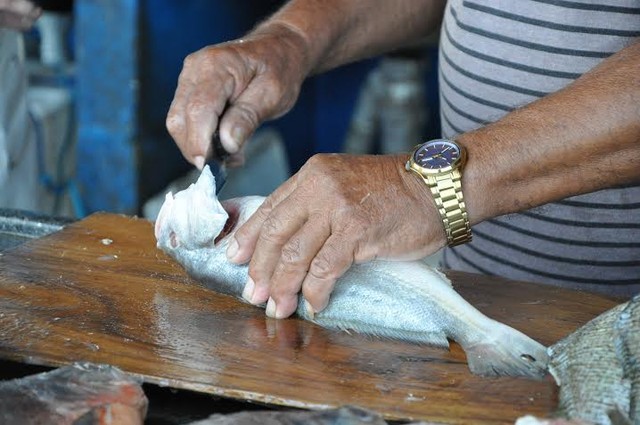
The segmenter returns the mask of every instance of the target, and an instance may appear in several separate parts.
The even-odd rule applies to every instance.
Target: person
[[[29,145],[33,140],[27,108],[27,78],[22,35],[20,31],[30,29],[41,13],[41,9],[29,0],[0,0],[0,88],[0,158],[0,207],[9,208],[35,209],[39,201],[33,198],[31,188],[38,184],[37,173],[26,173],[36,167],[35,158],[25,158]],[[22,190],[8,190],[19,186]]]
[[[292,107],[306,76],[401,46],[427,35],[441,24],[439,73],[443,136],[454,141],[468,153],[461,180],[466,217],[472,227],[473,241],[444,249],[444,267],[629,296],[640,289],[640,4],[637,0],[606,2],[552,0],[488,1],[292,0],[241,39],[203,48],[186,58],[165,124],[186,159],[202,168],[214,129],[218,128],[224,149],[238,156],[248,137],[263,121],[281,116]],[[409,153],[376,156],[314,155],[298,172],[268,197],[260,209],[239,229],[226,255],[234,263],[249,263],[249,276],[243,296],[254,304],[267,302],[267,316],[285,318],[295,311],[299,292],[316,313],[326,306],[335,282],[351,264],[376,259],[417,259],[440,250],[447,243],[444,224],[429,189],[421,178],[405,168]]]

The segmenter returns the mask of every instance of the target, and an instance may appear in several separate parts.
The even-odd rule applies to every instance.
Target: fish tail
[[[475,374],[483,376],[516,376],[534,378],[543,378],[547,373],[549,358],[546,347],[520,332],[504,324],[493,321],[490,333],[476,343],[466,344],[463,347],[467,355],[467,360],[470,370]]]

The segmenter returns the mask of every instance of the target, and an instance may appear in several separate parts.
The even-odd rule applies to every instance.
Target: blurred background
[[[97,211],[135,214],[154,219],[165,191],[180,189],[194,178],[193,167],[184,160],[165,129],[165,119],[185,56],[205,46],[241,36],[283,3],[275,0],[218,1],[214,0],[72,0],[40,2],[46,10],[33,29],[23,35],[23,47],[13,55],[11,67],[26,70],[26,114],[10,114],[4,122],[5,144],[6,169],[0,179],[0,206],[4,211],[27,211],[47,216],[77,219]],[[384,153],[409,151],[416,143],[439,136],[437,85],[437,42],[434,38],[402,51],[350,65],[308,79],[293,110],[281,119],[263,124],[248,146],[246,167],[232,170],[221,197],[270,193],[316,152]],[[16,73],[0,71],[0,88],[16,84]],[[6,127],[25,126],[29,129],[17,138]]]

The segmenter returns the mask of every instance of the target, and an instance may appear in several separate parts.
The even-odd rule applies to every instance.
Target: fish
[[[190,423],[189,425],[295,425],[299,424],[318,425],[386,425],[387,423],[381,416],[374,412],[354,406],[343,406],[338,408],[319,411],[285,410],[283,411],[246,411],[226,415],[222,414],[215,414],[205,419]]]
[[[7,424],[35,425],[39,424],[60,425],[105,425],[109,424],[132,425],[142,425],[147,411],[148,401],[143,391],[139,380],[126,374],[114,366],[84,362],[79,362],[50,371],[13,380],[0,382],[0,423]]]
[[[616,352],[622,366],[622,371],[624,378],[629,381],[630,388],[629,399],[629,420],[634,424],[640,424],[640,294],[630,300],[618,318],[615,324],[616,348]]]
[[[556,382],[560,386],[558,416],[604,425],[631,424],[640,424],[638,413],[638,401],[640,397],[640,384],[638,380],[638,360],[640,353],[640,294],[630,301],[620,304],[595,318],[574,332],[551,346],[548,350],[550,358],[549,370]]]
[[[360,264],[354,264],[337,282],[327,307],[319,312],[313,312],[301,295],[296,312],[299,317],[328,329],[355,332],[372,336],[448,348],[450,338],[460,344],[466,353],[468,366],[472,373],[483,376],[515,376],[542,378],[547,372],[548,357],[546,347],[517,330],[487,317],[470,304],[454,290],[451,283],[443,273],[421,261],[394,261],[375,260]],[[264,197],[250,196],[225,200],[223,205],[215,195],[215,179],[206,166],[197,181],[186,189],[175,194],[168,192],[155,223],[155,235],[158,247],[181,265],[190,276],[212,290],[242,299],[241,295],[248,276],[248,266],[229,263],[226,257],[226,249],[235,232],[262,204]]]

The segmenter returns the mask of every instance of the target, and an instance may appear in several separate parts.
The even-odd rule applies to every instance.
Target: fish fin
[[[541,378],[546,376],[549,358],[546,347],[513,328],[498,322],[494,322],[496,329],[489,338],[485,338],[480,342],[463,346],[467,356],[467,362],[472,373],[482,376],[520,376],[532,378]]]
[[[313,320],[314,322],[324,327],[330,327],[337,328],[348,333],[351,331],[358,333],[380,338],[386,338],[394,340],[405,341],[413,343],[428,345],[443,348],[449,348],[449,343],[447,337],[443,332],[416,332],[393,328],[384,328],[377,326],[371,326],[353,323],[344,323],[336,325],[331,325],[325,322]]]

